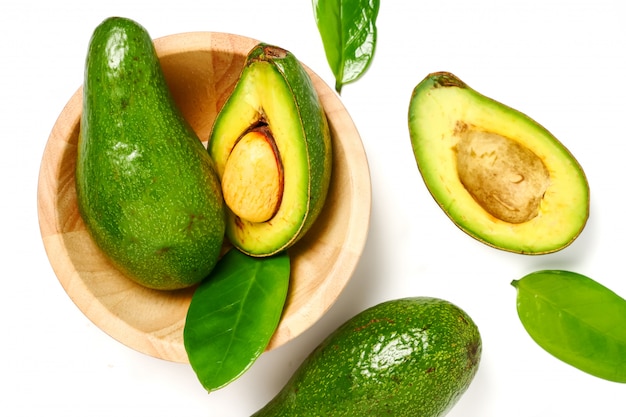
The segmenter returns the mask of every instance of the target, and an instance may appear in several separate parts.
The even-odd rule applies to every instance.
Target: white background
[[[328,314],[294,341],[261,357],[247,374],[223,389],[207,396],[188,365],[171,363],[134,352],[96,328],[71,302],[52,271],[40,239],[36,208],[36,188],[40,161],[50,131],[66,102],[81,84],[87,43],[95,26],[112,14],[133,18],[145,26],[154,37],[189,31],[220,31],[244,35],[286,47],[330,84],[334,85],[308,0],[222,1],[21,1],[4,1],[0,13],[0,132],[1,272],[0,415],[7,416],[249,416],[276,393],[308,353],[332,330],[356,313],[383,300],[418,295],[444,297],[466,310],[479,325],[483,339],[482,364],[473,383],[449,417],[622,416],[624,386],[589,376],[553,358],[534,344],[519,322],[515,308],[516,293],[510,282],[540,268],[561,268],[585,274],[626,296],[623,243],[626,232],[624,217],[626,82],[626,12],[619,0],[517,0],[381,1],[377,54],[369,72],[356,83],[345,86],[341,98],[358,127],[370,162],[373,199],[369,237],[360,263],[347,288]],[[500,252],[471,239],[454,226],[429,196],[413,160],[407,128],[407,110],[412,88],[430,72],[450,70],[475,90],[525,112],[546,127],[568,147],[585,169],[591,188],[591,216],[583,234],[569,248],[551,255],[533,257]]]

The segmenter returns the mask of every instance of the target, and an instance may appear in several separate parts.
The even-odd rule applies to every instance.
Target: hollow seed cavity
[[[481,207],[495,217],[503,221],[516,224],[527,222],[538,215],[541,202],[550,182],[549,173],[542,160],[528,148],[509,138],[490,132],[468,129],[463,129],[457,132],[460,138],[456,145],[457,169],[460,181]]]

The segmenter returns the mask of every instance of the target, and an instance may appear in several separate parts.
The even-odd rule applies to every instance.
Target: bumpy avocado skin
[[[409,416],[432,417],[444,415],[452,408],[469,386],[479,367],[482,345],[478,328],[469,316],[458,307],[445,300],[425,297],[418,297],[387,301],[363,311],[342,325],[317,347],[305,360],[285,386],[265,407],[255,413],[252,417],[287,416]]]
[[[85,67],[83,91],[83,108],[77,152],[76,185],[79,211],[94,241],[115,265],[128,277],[147,287],[168,290],[191,286],[207,276],[217,262],[225,230],[224,211],[221,190],[212,161],[199,139],[177,108],[168,89],[151,38],[144,28],[128,18],[111,17],[102,22],[95,30],[90,41]]]

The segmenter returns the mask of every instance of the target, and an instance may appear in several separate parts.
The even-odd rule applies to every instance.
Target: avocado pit
[[[505,222],[517,224],[529,221],[538,215],[542,199],[550,183],[550,174],[543,162],[534,152],[514,140],[492,132],[477,130],[464,126],[458,130],[459,138],[455,148],[458,175],[462,184],[481,207],[493,216]]]
[[[271,219],[279,209],[282,199],[284,179],[282,163],[275,143],[270,131],[265,125],[251,130],[246,133],[237,141],[226,162],[222,179],[222,187],[225,203],[235,215],[242,219],[255,223],[265,222]]]
[[[321,212],[328,191],[332,166],[332,151],[330,131],[323,106],[306,68],[288,51],[259,42],[248,54],[245,64],[233,89],[214,120],[207,146],[208,153],[212,157],[222,185],[222,192],[227,207],[225,236],[234,247],[250,256],[265,257],[277,254],[294,245],[311,227]]]

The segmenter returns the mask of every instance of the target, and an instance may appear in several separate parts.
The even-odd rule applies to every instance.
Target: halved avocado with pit
[[[253,256],[269,256],[288,249],[308,231],[318,216],[325,202],[331,175],[332,155],[330,131],[324,110],[309,75],[292,53],[276,46],[261,43],[251,50],[236,86],[217,116],[208,143],[208,151],[215,161],[228,213],[226,234],[232,244],[244,253]]]
[[[573,242],[583,230],[589,215],[589,186],[583,169],[571,153],[546,129],[526,115],[473,90],[453,74],[446,72],[437,72],[429,75],[415,87],[410,100],[408,124],[411,141],[418,168],[431,195],[452,221],[469,235],[493,247],[512,252],[528,254],[544,254],[561,250]]]

